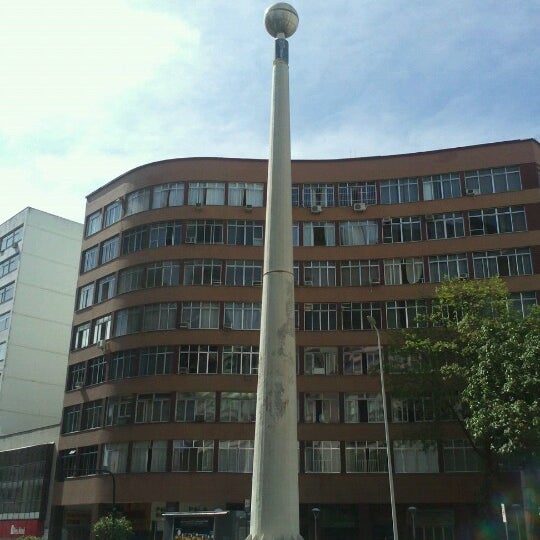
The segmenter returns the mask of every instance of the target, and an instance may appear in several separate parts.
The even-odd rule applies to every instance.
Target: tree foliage
[[[97,520],[93,527],[93,532],[95,536],[96,540],[129,540],[134,534],[131,522],[124,516],[116,515],[113,520],[113,517],[111,514],[104,516]]]
[[[513,307],[506,284],[498,277],[486,280],[452,280],[445,282],[438,287],[429,313],[417,319],[419,327],[401,331],[395,343],[395,353],[416,358],[411,377],[390,377],[391,390],[396,393],[433,395],[435,411],[442,414],[449,413],[462,424],[473,445],[498,456],[510,456],[524,461],[537,457],[540,446],[540,310],[536,306],[525,316]]]

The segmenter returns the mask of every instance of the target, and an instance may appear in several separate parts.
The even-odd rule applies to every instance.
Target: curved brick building
[[[193,158],[150,163],[128,172],[89,194],[59,448],[59,476],[55,490],[55,527],[70,539],[88,538],[89,524],[111,507],[111,476],[98,473],[104,467],[114,472],[117,506],[133,520],[140,538],[163,538],[164,521],[173,519],[174,529],[196,530],[194,515],[202,522],[222,521],[230,539],[247,535],[245,504],[250,495],[258,350],[267,166],[264,160]],[[294,161],[292,165],[295,256],[301,524],[304,539],[316,538],[382,540],[392,534],[379,377],[369,372],[378,359],[376,337],[365,317],[373,316],[383,331],[408,326],[445,275],[476,278],[504,275],[517,306],[523,309],[537,301],[540,288],[540,145],[533,139],[395,156],[339,160]],[[410,403],[388,396],[399,528],[403,537],[411,534],[411,506],[416,507],[415,524],[417,540],[467,538],[480,495],[481,477],[471,448],[457,425],[447,421],[435,430],[429,397]],[[316,521],[311,508],[321,509]]]

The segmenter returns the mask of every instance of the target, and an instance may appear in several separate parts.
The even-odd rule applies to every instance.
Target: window
[[[469,223],[471,235],[481,235],[525,231],[526,227],[525,213],[523,205],[470,211],[469,212]]]
[[[468,277],[469,273],[467,256],[464,254],[429,256],[430,282],[441,282],[446,279],[461,277]]]
[[[224,205],[225,195],[225,183],[209,182],[199,182],[197,183],[190,183],[188,190],[188,205]]]
[[[378,226],[376,220],[367,220],[363,221],[352,221],[340,222],[339,228],[340,230],[340,245],[345,246],[368,245],[373,245],[378,243]]]
[[[11,312],[7,312],[0,314],[0,331],[6,330],[9,326]]]
[[[122,238],[122,254],[127,254],[139,251],[147,248],[149,243],[149,230],[147,225],[143,225],[124,232]]]
[[[506,167],[493,169],[473,170],[465,173],[465,185],[467,190],[478,190],[481,194],[485,194],[521,190],[521,181],[519,167]]]
[[[214,444],[213,440],[173,440],[172,471],[177,472],[212,472],[213,467]]]
[[[83,251],[82,272],[86,272],[91,270],[97,267],[98,261],[98,246],[95,246],[87,250]]]
[[[232,260],[226,262],[225,279],[226,285],[239,286],[253,286],[255,283],[262,284],[262,262],[251,260]]]
[[[304,443],[305,465],[305,473],[341,473],[341,466],[340,445],[339,441],[307,441]]]
[[[65,389],[70,390],[81,388],[85,384],[86,370],[86,362],[81,362],[76,364],[75,364],[68,367],[67,387]]]
[[[240,345],[234,345],[230,346],[224,346],[222,353],[222,374],[232,374],[253,375],[258,373],[259,350],[259,346],[248,345],[244,346]]]
[[[425,218],[427,223],[427,239],[444,239],[455,238],[464,236],[464,221],[462,213],[455,212],[453,213],[437,214],[432,216],[428,216]]]
[[[443,441],[443,449],[444,471],[447,472],[475,472],[480,470],[480,462],[478,454],[472,447],[470,442],[466,440],[453,439]]]
[[[398,328],[409,328],[421,326],[415,319],[420,315],[426,314],[426,306],[424,300],[406,300],[404,301],[390,301],[386,302],[386,310],[387,328],[391,329]]]
[[[150,197],[150,191],[147,187],[143,189],[139,190],[128,194],[126,198],[126,211],[125,215],[127,216],[144,211],[149,209]]]
[[[252,473],[253,467],[254,443],[250,440],[224,440],[219,441],[218,464],[218,471],[232,473]]]
[[[142,331],[168,330],[175,329],[176,325],[177,311],[177,306],[176,302],[171,302],[167,303],[164,303],[145,305],[143,309],[142,326]]]
[[[89,475],[97,473],[96,472],[98,453],[98,446],[97,445],[93,446],[84,447],[79,449],[79,469],[78,474],[82,476]]]
[[[219,329],[219,302],[183,302],[182,306],[181,323],[182,327],[194,329]]]
[[[163,222],[150,225],[149,238],[149,248],[156,248],[170,246],[176,246],[181,244],[182,236],[182,228],[180,222],[173,221],[169,222]]]
[[[431,397],[421,397],[414,399],[404,399],[392,398],[392,421],[401,423],[410,422],[410,423],[432,421],[434,420],[433,401]]]
[[[367,286],[380,283],[380,261],[368,259],[369,260],[354,260],[344,261],[340,263],[341,279],[341,286]]]
[[[519,312],[524,316],[528,314],[532,306],[537,305],[536,294],[535,291],[512,293],[510,293],[510,307],[517,310]]]
[[[15,282],[12,282],[2,287],[0,287],[0,303],[3,303],[12,300],[14,295],[15,286]]]
[[[344,393],[344,401],[345,423],[372,423],[384,421],[382,396],[381,394],[359,393]]]
[[[127,464],[129,443],[125,442],[126,443],[108,443],[103,446],[103,457],[102,466],[110,471],[114,474],[127,472]]]
[[[189,222],[187,226],[186,239],[186,243],[209,244],[219,244],[223,243],[223,223],[212,220],[199,220]]]
[[[336,264],[332,261],[309,261],[304,263],[304,285],[324,287],[329,286],[336,286]]]
[[[386,444],[382,441],[347,441],[345,444],[346,473],[379,473],[388,471],[387,452]]]
[[[163,440],[161,441],[137,441],[132,443],[131,472],[135,473],[154,472],[166,472],[167,454],[167,441]]]
[[[114,335],[118,337],[119,336],[140,332],[142,327],[142,306],[134,306],[134,307],[123,309],[116,312],[115,315]]]
[[[413,202],[417,202],[419,198],[418,178],[403,178],[403,179],[380,181],[380,200],[381,204],[392,204]]]
[[[220,417],[220,422],[255,422],[256,408],[256,393],[236,392],[221,392]]]
[[[238,245],[261,246],[263,245],[263,225],[261,222],[240,220],[232,220],[227,222],[227,243],[230,245]]]
[[[107,426],[113,425],[116,426],[127,425],[132,423],[134,415],[134,404],[135,400],[133,395],[128,395],[124,396],[116,396],[108,399],[107,414],[105,422]]]
[[[296,184],[292,184],[292,207],[296,207],[300,206],[300,186]]]
[[[363,203],[369,205],[377,204],[376,190],[376,186],[375,182],[358,182],[356,183],[345,183],[339,184],[338,189],[339,206],[352,206],[357,203]]]
[[[90,284],[83,286],[79,288],[77,307],[78,311],[79,310],[89,307],[93,304],[94,294],[94,287],[95,289],[94,283],[90,283]]]
[[[96,400],[84,403],[83,403],[82,407],[81,422],[81,430],[91,429],[98,428],[102,426],[103,407],[103,400]]]
[[[304,419],[306,423],[339,423],[339,394],[337,393],[306,393],[304,396]]]
[[[418,241],[422,240],[420,218],[417,216],[409,216],[411,217],[393,218],[389,218],[383,219],[382,231],[383,237],[383,243],[398,243],[412,241]]]
[[[18,254],[11,257],[1,262],[0,263],[0,279],[6,275],[14,271],[18,268],[19,264],[20,255]]]
[[[371,330],[371,325],[368,320],[368,317],[373,317],[376,322],[376,327],[381,328],[382,312],[380,304],[377,302],[353,302],[349,303],[344,303],[341,305],[342,313],[342,330]]]
[[[260,329],[261,315],[261,304],[254,302],[225,302],[224,307],[224,328],[229,328],[239,330],[256,330]]]
[[[174,348],[169,346],[153,346],[141,349],[141,353],[139,371],[139,375],[146,376],[168,374],[173,373]]]
[[[74,338],[73,349],[78,349],[83,348],[89,346],[90,342],[90,336],[91,324],[92,323],[88,322],[75,327]],[[2,328],[0,324],[0,331]]]
[[[153,209],[178,206],[182,206],[184,202],[184,183],[169,183],[156,186],[153,188],[152,207]]]
[[[292,227],[292,239],[293,247],[297,247],[300,245],[300,241],[299,226],[298,222],[293,222]]]
[[[230,183],[228,186],[228,202],[229,206],[241,206],[262,207],[263,203],[264,185],[260,183]]]
[[[434,441],[397,440],[393,442],[394,464],[396,473],[434,473],[438,472],[438,465],[437,446]]]
[[[101,210],[93,213],[88,216],[86,221],[85,236],[87,237],[98,232],[101,228]]]
[[[215,422],[215,405],[216,397],[215,392],[178,392],[176,398],[176,411],[175,420],[178,422]]]
[[[335,229],[335,224],[327,222],[305,222],[303,225],[303,246],[336,246]]]
[[[122,215],[122,205],[120,200],[116,200],[116,201],[109,205],[105,207],[104,218],[104,222],[103,226],[107,227],[117,222],[121,219]]]
[[[304,348],[304,373],[310,375],[330,375],[337,374],[337,347],[324,347],[320,348]]]
[[[344,375],[365,375],[379,369],[379,358],[378,349],[373,347],[367,347],[363,348],[357,347],[345,347],[343,351],[343,371]]]
[[[21,226],[8,233],[1,238],[0,243],[0,250],[2,252],[18,243],[22,238],[23,227]]]
[[[62,433],[71,433],[79,431],[80,417],[81,408],[80,403],[76,405],[64,408],[63,414],[62,429]]]
[[[221,261],[212,259],[203,259],[199,260],[186,260],[184,263],[183,285],[217,285],[221,284]]]
[[[331,206],[335,206],[334,195],[334,184],[307,184],[302,186],[303,196],[303,203],[304,207],[319,206],[327,207]]]
[[[313,304],[304,304],[304,329],[309,331],[332,330],[337,330],[337,305],[333,303],[315,303]]]
[[[118,294],[123,294],[132,291],[138,290],[144,288],[144,282],[145,266],[137,266],[129,268],[120,271],[118,277]]]
[[[106,340],[110,338],[111,330],[112,319],[112,315],[107,315],[97,319],[94,323],[93,344],[99,343],[102,340]]]
[[[171,403],[171,398],[170,394],[141,394],[137,395],[135,413],[135,423],[151,423],[166,422],[170,421]]]
[[[148,288],[166,286],[174,286],[179,284],[179,263],[175,261],[163,261],[147,265],[146,271],[146,279],[145,286]]]
[[[97,301],[98,303],[102,302],[111,298],[115,295],[115,289],[116,275],[112,274],[100,279],[97,283]]]
[[[393,285],[412,284],[422,282],[424,281],[424,271],[422,258],[396,258],[392,259],[386,259],[383,261],[384,267],[384,276],[386,285]]]
[[[101,383],[105,381],[106,374],[106,370],[107,362],[104,356],[100,356],[100,357],[89,360],[88,365],[88,384],[92,385]]]
[[[203,345],[182,345],[180,348],[179,359],[180,357],[179,368],[179,373],[212,374],[217,373],[218,363],[218,350],[217,346]]]
[[[458,173],[451,173],[447,174],[443,174],[422,178],[423,186],[423,200],[435,200],[459,197],[461,196],[461,192],[460,177]]]
[[[104,264],[118,257],[120,249],[120,237],[116,236],[103,242],[101,245],[101,251],[100,264]]]
[[[122,351],[113,353],[110,362],[109,375],[109,380],[116,380],[133,377],[137,372],[137,363],[136,365],[137,357],[136,352],[132,350]]]
[[[493,251],[475,252],[472,254],[474,273],[475,277],[480,279],[498,276],[510,276],[529,275],[533,273],[532,266],[531,252],[530,248],[514,249]]]

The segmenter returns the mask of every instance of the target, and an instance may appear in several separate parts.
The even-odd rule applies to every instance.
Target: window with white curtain
[[[303,246],[336,246],[336,239],[335,224],[332,222],[304,222],[303,227]]]
[[[172,467],[172,471],[177,472],[212,472],[213,468],[214,440],[173,440]]]
[[[221,392],[220,409],[220,416],[219,420],[222,422],[242,423],[255,422],[256,408],[256,394],[247,392]]]
[[[132,443],[131,470],[132,473],[156,472],[166,472],[167,456],[167,449],[168,441],[164,440],[159,441],[136,441]]]
[[[260,183],[246,183],[237,182],[228,184],[228,206],[242,206],[261,207],[263,206],[264,184]]]
[[[232,345],[228,346],[224,346],[222,352],[222,374],[234,374],[253,375],[258,373],[259,347],[254,345]]]
[[[430,256],[428,260],[430,273],[430,282],[441,282],[445,279],[448,279],[460,277],[466,278],[469,274],[467,254],[463,253],[461,254],[442,255],[434,256]]]
[[[426,217],[427,231],[427,239],[445,239],[462,237],[465,235],[464,228],[464,220],[462,212],[454,212],[452,213],[438,214]]]
[[[150,201],[150,188],[145,188],[140,190],[133,192],[127,195],[126,200],[126,210],[125,215],[127,216],[144,211],[149,209]]]
[[[460,177],[458,173],[451,173],[447,174],[433,175],[422,179],[423,187],[423,200],[437,200],[450,198],[461,197],[461,192]]]
[[[376,220],[365,220],[363,221],[352,221],[340,222],[339,226],[340,238],[340,245],[345,246],[368,245],[373,245],[378,243],[378,225]]]
[[[211,345],[183,345],[180,347],[179,360],[179,373],[206,374],[214,374],[218,372],[218,347]]]
[[[82,259],[82,267],[81,272],[86,272],[93,269],[97,267],[98,261],[98,257],[99,249],[97,245],[84,251],[83,250]]]
[[[94,283],[90,283],[90,284],[83,286],[79,289],[77,309],[83,309],[92,305],[94,300],[94,291],[95,287]]]
[[[232,473],[252,473],[253,467],[254,443],[252,440],[219,440],[218,463],[218,471]]]
[[[86,220],[85,235],[87,237],[98,232],[101,228],[101,210],[93,213],[88,216]]]
[[[304,446],[305,468],[305,473],[341,473],[341,466],[340,441],[305,441]]]
[[[337,374],[338,370],[337,365],[337,357],[338,351],[337,347],[308,347],[304,349],[304,373],[310,375],[330,375]]]
[[[376,186],[376,182],[353,182],[351,183],[343,183],[338,185],[338,194],[339,206],[352,206],[357,203],[363,203],[369,205],[377,204]]]
[[[366,259],[368,260],[355,260],[343,261],[340,263],[341,281],[341,286],[368,286],[376,283],[380,283],[380,261],[378,260]]]
[[[262,284],[262,261],[248,260],[241,259],[239,260],[229,260],[226,262],[225,279],[225,284],[235,286],[251,286],[256,283],[260,285]]]
[[[224,305],[224,327],[240,330],[256,330],[260,329],[261,317],[261,304],[256,302],[226,302]]]
[[[219,329],[219,302],[201,302],[193,301],[191,302],[183,302],[182,306],[181,323],[188,328],[195,329]]]
[[[380,329],[382,318],[382,310],[379,302],[350,302],[350,303],[341,303],[342,315],[342,330],[371,330],[371,325],[367,317],[374,317],[376,326]]]
[[[216,392],[178,392],[176,398],[176,411],[175,420],[178,422],[215,422]]]
[[[73,348],[78,349],[86,347],[90,345],[90,339],[91,323],[89,322],[77,326],[74,331]],[[4,327],[0,325],[0,330],[4,330]],[[8,314],[3,315],[10,315],[10,313],[6,313]],[[7,320],[9,321],[9,316]]]
[[[303,196],[303,207],[310,207],[315,205],[324,207],[335,206],[334,195],[334,184],[305,184],[302,186]]]
[[[153,188],[152,207],[153,209],[178,206],[182,206],[184,203],[184,184],[180,182],[178,183],[169,183],[156,186]]]
[[[103,451],[102,466],[113,473],[123,473],[127,472],[127,461],[128,457],[129,443],[124,442],[122,443],[106,443],[103,447]]]
[[[516,249],[477,252],[472,253],[474,273],[475,277],[481,279],[498,276],[510,276],[529,275],[533,273],[532,264],[531,252],[530,248],[522,248]]]
[[[306,261],[304,264],[304,285],[322,287],[336,286],[336,263],[333,261]]]
[[[221,182],[197,182],[195,183],[190,183],[188,190],[188,205],[224,205],[225,199],[225,184]]]
[[[304,421],[307,423],[339,423],[339,395],[337,392],[319,393],[311,393],[304,393]]]
[[[435,473],[439,471],[438,460],[437,445],[435,441],[407,440],[395,440],[393,443],[394,465],[396,473]]]
[[[343,375],[363,375],[370,374],[379,369],[379,353],[377,347],[344,347],[343,352]]]
[[[388,468],[387,457],[387,449],[384,441],[348,441],[345,443],[346,473],[378,473],[387,472]]]
[[[106,240],[101,244],[100,264],[104,264],[118,257],[120,252],[120,239],[119,235],[114,237]]]
[[[385,285],[394,285],[411,284],[424,282],[424,274],[423,259],[419,257],[417,258],[401,258],[383,259]]]
[[[103,228],[107,227],[117,222],[121,219],[122,215],[122,204],[120,200],[117,200],[105,207],[103,222]]]
[[[371,393],[344,393],[344,401],[345,423],[376,423],[384,421],[382,395]]]
[[[96,319],[94,323],[94,328],[93,339],[92,343],[96,343],[102,340],[106,340],[110,338],[111,333],[112,315],[109,314],[100,318]]]

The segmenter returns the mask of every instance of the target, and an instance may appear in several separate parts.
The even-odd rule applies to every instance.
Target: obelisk
[[[251,518],[249,540],[302,540],[299,531],[298,457],[296,367],[294,308],[294,287],[292,233],[291,169],[289,86],[288,63],[288,39],[298,27],[298,14],[288,3],[276,3],[265,11],[265,27],[275,39],[275,57],[273,65],[269,163],[268,168],[266,227],[264,256],[262,303],[254,456],[251,503]]]

